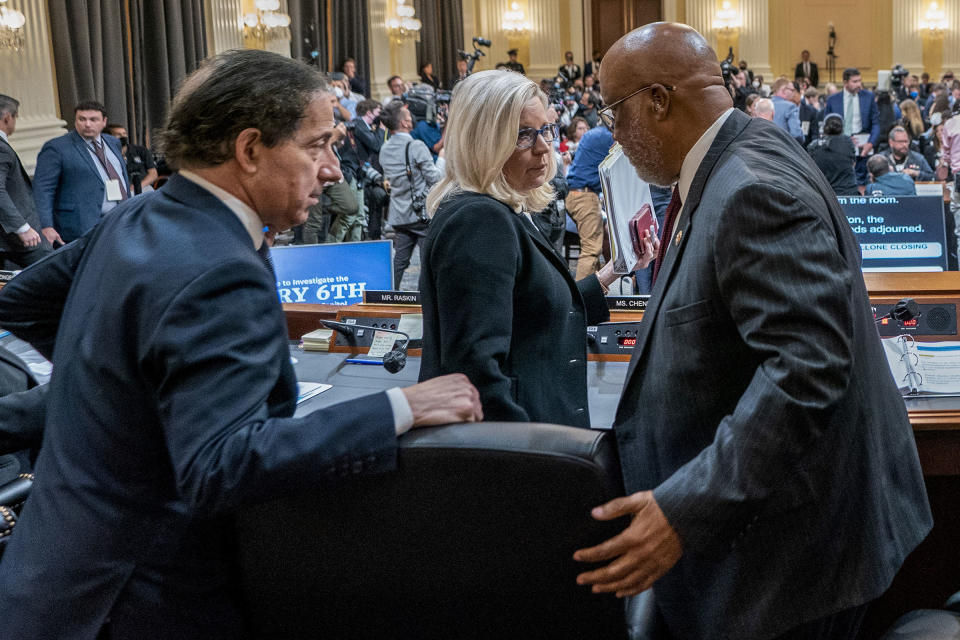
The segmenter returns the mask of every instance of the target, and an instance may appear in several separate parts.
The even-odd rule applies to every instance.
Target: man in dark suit
[[[58,323],[44,439],[36,467],[37,480],[0,567],[0,617],[25,638],[241,638],[247,635],[236,591],[231,541],[231,512],[263,500],[359,474],[383,472],[395,467],[397,435],[413,425],[480,419],[478,394],[462,375],[379,393],[293,419],[297,388],[263,228],[276,233],[303,222],[307,206],[316,203],[323,183],[341,178],[331,144],[335,124],[322,78],[306,65],[264,51],[245,50],[218,55],[184,81],[160,138],[167,160],[180,170],[159,192],[132,199],[107,216],[87,236],[20,274],[0,294],[0,323],[48,346],[50,331],[35,331]],[[66,302],[60,318],[12,308],[6,295],[40,287]]]
[[[858,136],[865,139],[858,143],[858,157],[855,169],[859,186],[867,185],[867,175],[866,160],[877,145],[880,133],[880,128],[878,108],[873,93],[862,88],[861,72],[854,68],[846,68],[843,73],[844,89],[828,97],[823,113],[824,117],[835,112],[844,118],[844,134],[848,136]]]
[[[4,259],[24,268],[39,260],[50,252],[50,243],[39,234],[40,225],[35,206],[29,177],[7,138],[14,133],[18,116],[19,102],[8,96],[0,94],[0,230],[0,268]]]
[[[510,49],[508,52],[508,62],[503,63],[507,69],[525,75],[525,70],[523,64],[518,61],[518,49]]]
[[[802,129],[805,136],[803,144],[805,149],[814,140],[818,139],[820,130],[819,123],[820,115],[818,105],[818,90],[812,87],[805,91],[799,106],[799,117]]]
[[[75,130],[46,142],[39,153],[34,178],[34,195],[44,237],[53,245],[71,242],[96,225],[100,218],[130,196],[131,186],[119,140],[102,132],[107,123],[106,110],[102,104],[93,101],[79,103],[75,108]]]
[[[801,61],[796,65],[795,72],[795,82],[803,78],[808,78],[810,86],[817,87],[819,83],[818,65],[810,60],[810,54],[808,50],[804,50],[801,54]]]
[[[558,75],[563,78],[563,82],[564,88],[572,86],[574,82],[582,77],[580,66],[575,63],[572,51],[567,51],[565,54],[565,63],[558,68]]]
[[[642,179],[657,185],[677,184],[664,223],[658,271],[614,423],[628,496],[595,508],[594,518],[632,517],[624,533],[574,556],[577,560],[611,563],[577,577],[595,590],[629,597],[653,586],[654,621],[669,638],[736,639],[855,638],[866,604],[885,590],[905,557],[929,532],[931,519],[912,431],[877,334],[860,269],[860,249],[830,187],[798,144],[777,126],[734,110],[715,53],[698,32],[682,24],[655,23],[626,34],[605,55],[601,84],[617,138]]]

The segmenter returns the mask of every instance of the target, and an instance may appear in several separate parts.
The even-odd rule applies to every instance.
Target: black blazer
[[[533,223],[490,196],[465,192],[444,200],[433,218],[422,251],[420,286],[423,316],[423,352],[419,379],[423,380],[457,371],[467,375],[480,392],[485,419],[504,421],[533,421],[589,427],[586,370],[586,325],[606,320],[609,316],[599,281],[592,275],[578,282]]]
[[[627,492],[653,489],[657,502],[683,542],[684,555],[654,586],[655,600],[674,637],[744,640],[779,636],[792,627],[874,599],[886,589],[903,560],[930,530],[931,520],[913,433],[878,337],[860,267],[860,248],[832,189],[797,143],[774,124],[733,111],[721,128],[695,174],[643,319],[614,425]]]
[[[0,137],[0,250],[18,252],[28,251],[15,232],[26,223],[39,233],[40,223],[34,200],[30,179],[13,148],[4,139]],[[46,239],[42,237],[42,246],[49,247]]]
[[[809,79],[812,86],[816,87],[819,83],[819,78],[818,67],[816,63],[810,61],[810,68]],[[799,80],[800,78],[805,77],[803,70],[803,63],[801,62],[796,65],[795,72],[795,80]]]

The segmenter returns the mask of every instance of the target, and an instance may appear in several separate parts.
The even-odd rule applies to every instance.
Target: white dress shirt
[[[734,110],[731,106],[717,118],[717,119],[701,136],[687,154],[682,164],[680,173],[676,187],[681,201],[681,208],[674,222],[672,232],[678,228],[683,212],[683,204],[686,200],[693,180],[700,165],[703,161],[707,152],[714,141],[720,129]],[[661,238],[661,242],[668,242],[666,255],[672,248],[671,238]]]

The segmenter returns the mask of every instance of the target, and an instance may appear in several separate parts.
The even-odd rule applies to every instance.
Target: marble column
[[[244,48],[242,24],[242,17],[243,9],[241,0],[207,0],[205,5],[208,53],[214,55],[232,49]]]
[[[740,0],[739,5],[742,25],[740,32],[738,60],[742,59],[747,61],[751,70],[756,74],[762,75],[766,78],[773,77],[770,60],[769,27],[769,17],[768,2],[764,0]]]
[[[893,62],[901,64],[911,72],[919,77],[923,69],[922,40],[919,36],[920,22],[926,9],[921,0],[893,0],[893,40],[892,44]]]
[[[23,49],[19,52],[0,50],[0,91],[18,100],[20,104],[16,131],[10,139],[11,144],[17,152],[28,172],[32,174],[35,167],[37,154],[44,142],[65,133],[65,123],[59,116],[56,83],[53,66],[46,3],[42,0],[11,0],[5,4],[9,8],[21,11],[25,17]]]
[[[960,9],[955,2],[938,2],[944,11],[947,25],[943,43],[943,70],[952,70],[955,74],[960,73]],[[922,2],[922,16],[929,7],[929,2]]]

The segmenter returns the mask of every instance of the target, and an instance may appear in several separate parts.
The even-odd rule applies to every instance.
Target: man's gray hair
[[[898,125],[891,128],[888,135],[888,141],[893,139],[896,134],[901,133],[906,134],[909,138],[909,134],[903,126]]]
[[[1,118],[8,114],[17,114],[20,103],[15,99],[9,96],[0,93],[0,118]]]
[[[298,130],[310,102],[326,89],[326,83],[318,72],[301,62],[262,50],[231,50],[211,58],[187,78],[172,103],[165,126],[159,133],[159,147],[168,164],[174,168],[218,166],[233,157],[233,145],[240,132],[250,128],[259,129],[265,146],[273,147],[293,137]]]

